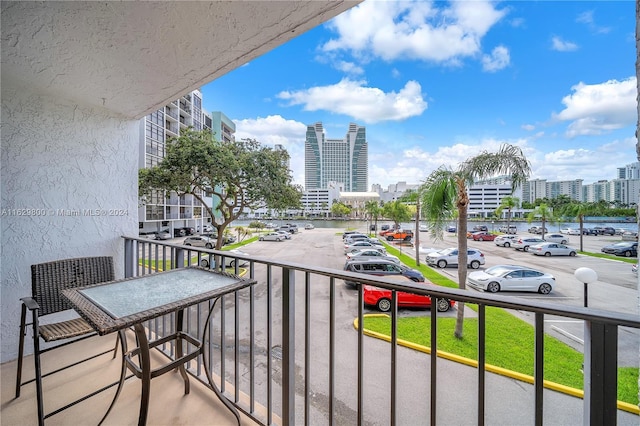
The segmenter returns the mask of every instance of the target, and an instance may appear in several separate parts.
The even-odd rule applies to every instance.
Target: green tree
[[[379,205],[377,201],[373,200],[365,201],[365,212],[370,221],[374,221],[374,229],[378,230],[377,229],[377,222],[382,210]]]
[[[165,158],[156,166],[139,170],[139,193],[142,203],[153,190],[175,191],[178,195],[191,194],[199,201],[212,220],[212,224],[217,230],[216,249],[222,248],[225,230],[229,224],[240,217],[245,210],[263,207],[276,209],[299,208],[301,198],[301,188],[293,184],[291,173],[287,166],[289,159],[288,153],[263,146],[255,140],[250,139],[228,142],[221,142],[214,139],[212,134],[209,130],[197,131],[189,128],[182,131],[180,137],[168,139]],[[212,207],[208,207],[204,200],[205,194],[213,195],[218,202]]]
[[[415,216],[415,228],[414,232],[415,240],[415,257],[416,265],[420,267],[420,260],[419,256],[420,246],[420,231],[419,229],[421,216],[420,201],[420,195],[419,191],[415,190],[409,190],[399,199],[402,201],[407,203],[411,203],[411,205],[415,206],[414,212]]]
[[[552,223],[556,223],[556,218],[552,209],[545,203],[541,203],[535,207],[532,211],[528,213],[527,218],[528,224],[535,220],[541,220],[542,230],[541,238],[544,239],[545,233],[545,226],[546,222]]]
[[[457,239],[458,243],[458,286],[462,289],[466,289],[467,265],[468,260],[466,232],[467,226],[467,215],[469,200],[467,189],[474,181],[501,175],[511,175],[512,191],[524,184],[530,173],[530,164],[519,147],[507,144],[501,146],[497,153],[482,152],[476,156],[468,159],[455,170],[442,166],[430,174],[421,186],[422,209],[432,236],[441,239],[445,225],[454,217],[454,211],[458,213]],[[457,312],[457,317],[454,335],[458,338],[463,338],[464,304],[459,302]]]
[[[508,213],[507,218],[507,233],[509,233],[510,228],[509,228],[512,215],[512,208],[518,208],[520,204],[519,198],[511,196],[507,196],[503,198],[502,197],[500,205],[496,211],[496,216],[501,216],[503,209],[507,209]]]
[[[334,217],[345,217],[349,215],[351,211],[351,210],[350,206],[340,202],[334,202],[331,208],[331,212]]]
[[[560,213],[564,216],[574,217],[579,221],[580,237],[580,251],[583,251],[583,243],[584,217],[587,215],[600,215],[602,212],[602,206],[596,203],[582,202],[575,201],[562,207]]]
[[[393,221],[396,229],[400,228],[400,222],[406,222],[411,220],[412,214],[410,210],[406,204],[398,200],[386,203],[382,209],[383,215],[387,218]]]

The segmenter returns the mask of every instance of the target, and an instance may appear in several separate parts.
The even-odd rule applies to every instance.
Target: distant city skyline
[[[496,151],[503,142],[520,146],[532,164],[531,179],[566,180],[579,177],[588,183],[615,178],[617,167],[637,160],[634,135],[637,118],[635,63],[635,2],[535,2],[531,1],[405,2],[367,0],[349,11],[202,87],[204,109],[223,112],[236,123],[236,138],[250,137],[268,145],[282,144],[290,154],[294,180],[304,186],[304,145],[307,125],[321,121],[329,135],[343,135],[350,121],[366,126],[369,149],[369,186],[377,183],[384,187],[399,181],[419,183],[442,164],[453,168],[482,150]]]

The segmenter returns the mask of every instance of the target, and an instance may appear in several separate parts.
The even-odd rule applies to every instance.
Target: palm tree
[[[420,192],[412,190],[408,190],[400,199],[402,201],[413,204],[415,207],[415,229],[414,233],[415,239],[414,245],[415,249],[415,255],[416,265],[420,266],[419,250],[420,246],[420,234],[419,225],[421,216],[420,205]]]
[[[538,219],[541,220],[542,225],[542,229],[541,238],[544,239],[545,233],[545,224],[547,221],[551,223],[555,223],[555,218],[553,210],[549,208],[547,204],[543,203],[535,207],[534,210],[529,213],[527,217],[528,223],[530,223],[534,220]]]
[[[498,175],[510,175],[513,190],[524,184],[530,173],[531,166],[520,148],[516,146],[506,144],[501,146],[497,153],[491,153],[484,151],[461,164],[456,171],[449,168],[442,166],[430,174],[424,182],[419,190],[422,194],[422,209],[425,217],[428,221],[427,225],[435,238],[442,238],[444,226],[454,217],[454,211],[458,212],[458,286],[462,289],[466,289],[467,265],[467,241],[466,237],[467,221],[467,213],[469,201],[467,189],[475,180],[489,178]],[[459,302],[454,335],[460,340],[463,336],[464,304]]]
[[[584,219],[585,215],[596,215],[601,214],[602,209],[600,205],[595,203],[581,202],[573,202],[563,207],[562,212],[563,216],[571,216],[577,218],[579,222],[580,234],[580,251],[584,251],[583,248],[583,239]]]
[[[377,201],[373,200],[370,200],[365,202],[365,211],[368,216],[370,220],[374,221],[374,229],[378,230],[377,229],[377,222],[382,210],[379,205]]]
[[[510,222],[512,214],[512,208],[518,208],[520,204],[520,199],[516,197],[511,196],[507,196],[503,198],[502,197],[500,205],[496,212],[499,217],[505,207],[508,211],[507,220],[507,235],[510,231]]]

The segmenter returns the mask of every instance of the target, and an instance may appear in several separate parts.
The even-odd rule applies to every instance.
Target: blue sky
[[[328,138],[344,138],[350,121],[365,126],[369,148],[369,189],[372,184],[419,183],[442,164],[453,168],[482,150],[495,151],[503,142],[520,146],[532,164],[531,178],[554,180],[584,179],[584,184],[616,178],[616,168],[636,161],[634,136],[637,117],[635,63],[635,1],[543,1],[487,2],[478,0],[446,2],[405,2],[366,0],[358,6],[202,87],[204,109],[223,112],[236,123],[236,138],[252,137],[266,145],[283,144],[290,153],[294,182],[304,185],[304,140],[307,125],[322,121]]]

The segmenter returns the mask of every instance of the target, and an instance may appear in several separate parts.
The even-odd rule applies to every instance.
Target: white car
[[[275,232],[281,235],[286,239],[290,239],[292,238],[291,236],[292,234],[290,232],[286,231],[279,230]]]
[[[426,259],[427,264],[431,266],[437,266],[440,268],[444,268],[450,265],[458,265],[458,248],[448,248],[440,251],[427,254]],[[479,250],[471,248],[468,248],[467,253],[467,265],[473,269],[478,269],[480,266],[485,264],[485,258],[483,253]]]
[[[280,242],[285,240],[286,238],[285,236],[279,233],[275,232],[269,232],[271,233],[264,234],[259,237],[259,241],[275,241]]]
[[[388,260],[393,262],[397,264],[401,264],[399,258],[393,255],[384,254],[379,251],[375,249],[367,249],[351,253],[347,253],[347,261],[358,259],[369,259]]]
[[[549,233],[551,234],[546,234],[543,239],[547,242],[552,242],[564,244],[568,244],[569,242],[569,237],[566,236],[562,234],[554,233]]]
[[[351,252],[359,251],[363,249],[375,249],[382,252],[385,251],[381,245],[375,244],[369,241],[364,240],[362,241],[358,241],[351,244],[345,244],[344,249],[345,254]]]
[[[545,243],[529,246],[529,252],[535,255],[544,256],[576,256],[577,252],[577,249],[563,244],[550,242],[545,242]]]
[[[543,239],[535,237],[528,237],[526,238],[520,238],[514,241],[511,245],[516,250],[528,251],[530,246],[540,244],[545,242]]]
[[[225,268],[235,268],[236,262],[238,260],[238,267],[246,267],[250,264],[247,260],[241,259],[237,259],[229,257],[225,257]],[[199,265],[206,268],[209,267],[209,260],[211,257],[211,264],[212,262],[215,268],[215,256],[210,256],[212,257],[206,256],[208,257],[203,257],[200,261]],[[249,254],[236,249],[232,250],[229,250],[229,253],[232,253],[240,255],[244,255],[249,256]]]
[[[570,228],[568,234],[569,235],[580,235],[580,229],[576,228]]]
[[[468,282],[469,286],[493,293],[500,291],[534,291],[543,294],[548,294],[552,291],[555,284],[555,278],[553,275],[524,266],[512,265],[498,265],[489,268],[484,271],[474,271],[468,274]]]
[[[569,233],[571,230],[571,228],[563,228],[558,231],[562,234],[569,235]]]
[[[512,245],[514,241],[518,240],[520,237],[517,235],[507,234],[503,234],[505,235],[501,235],[497,236],[494,240],[494,243],[498,246],[507,247],[507,248],[511,246]]]

